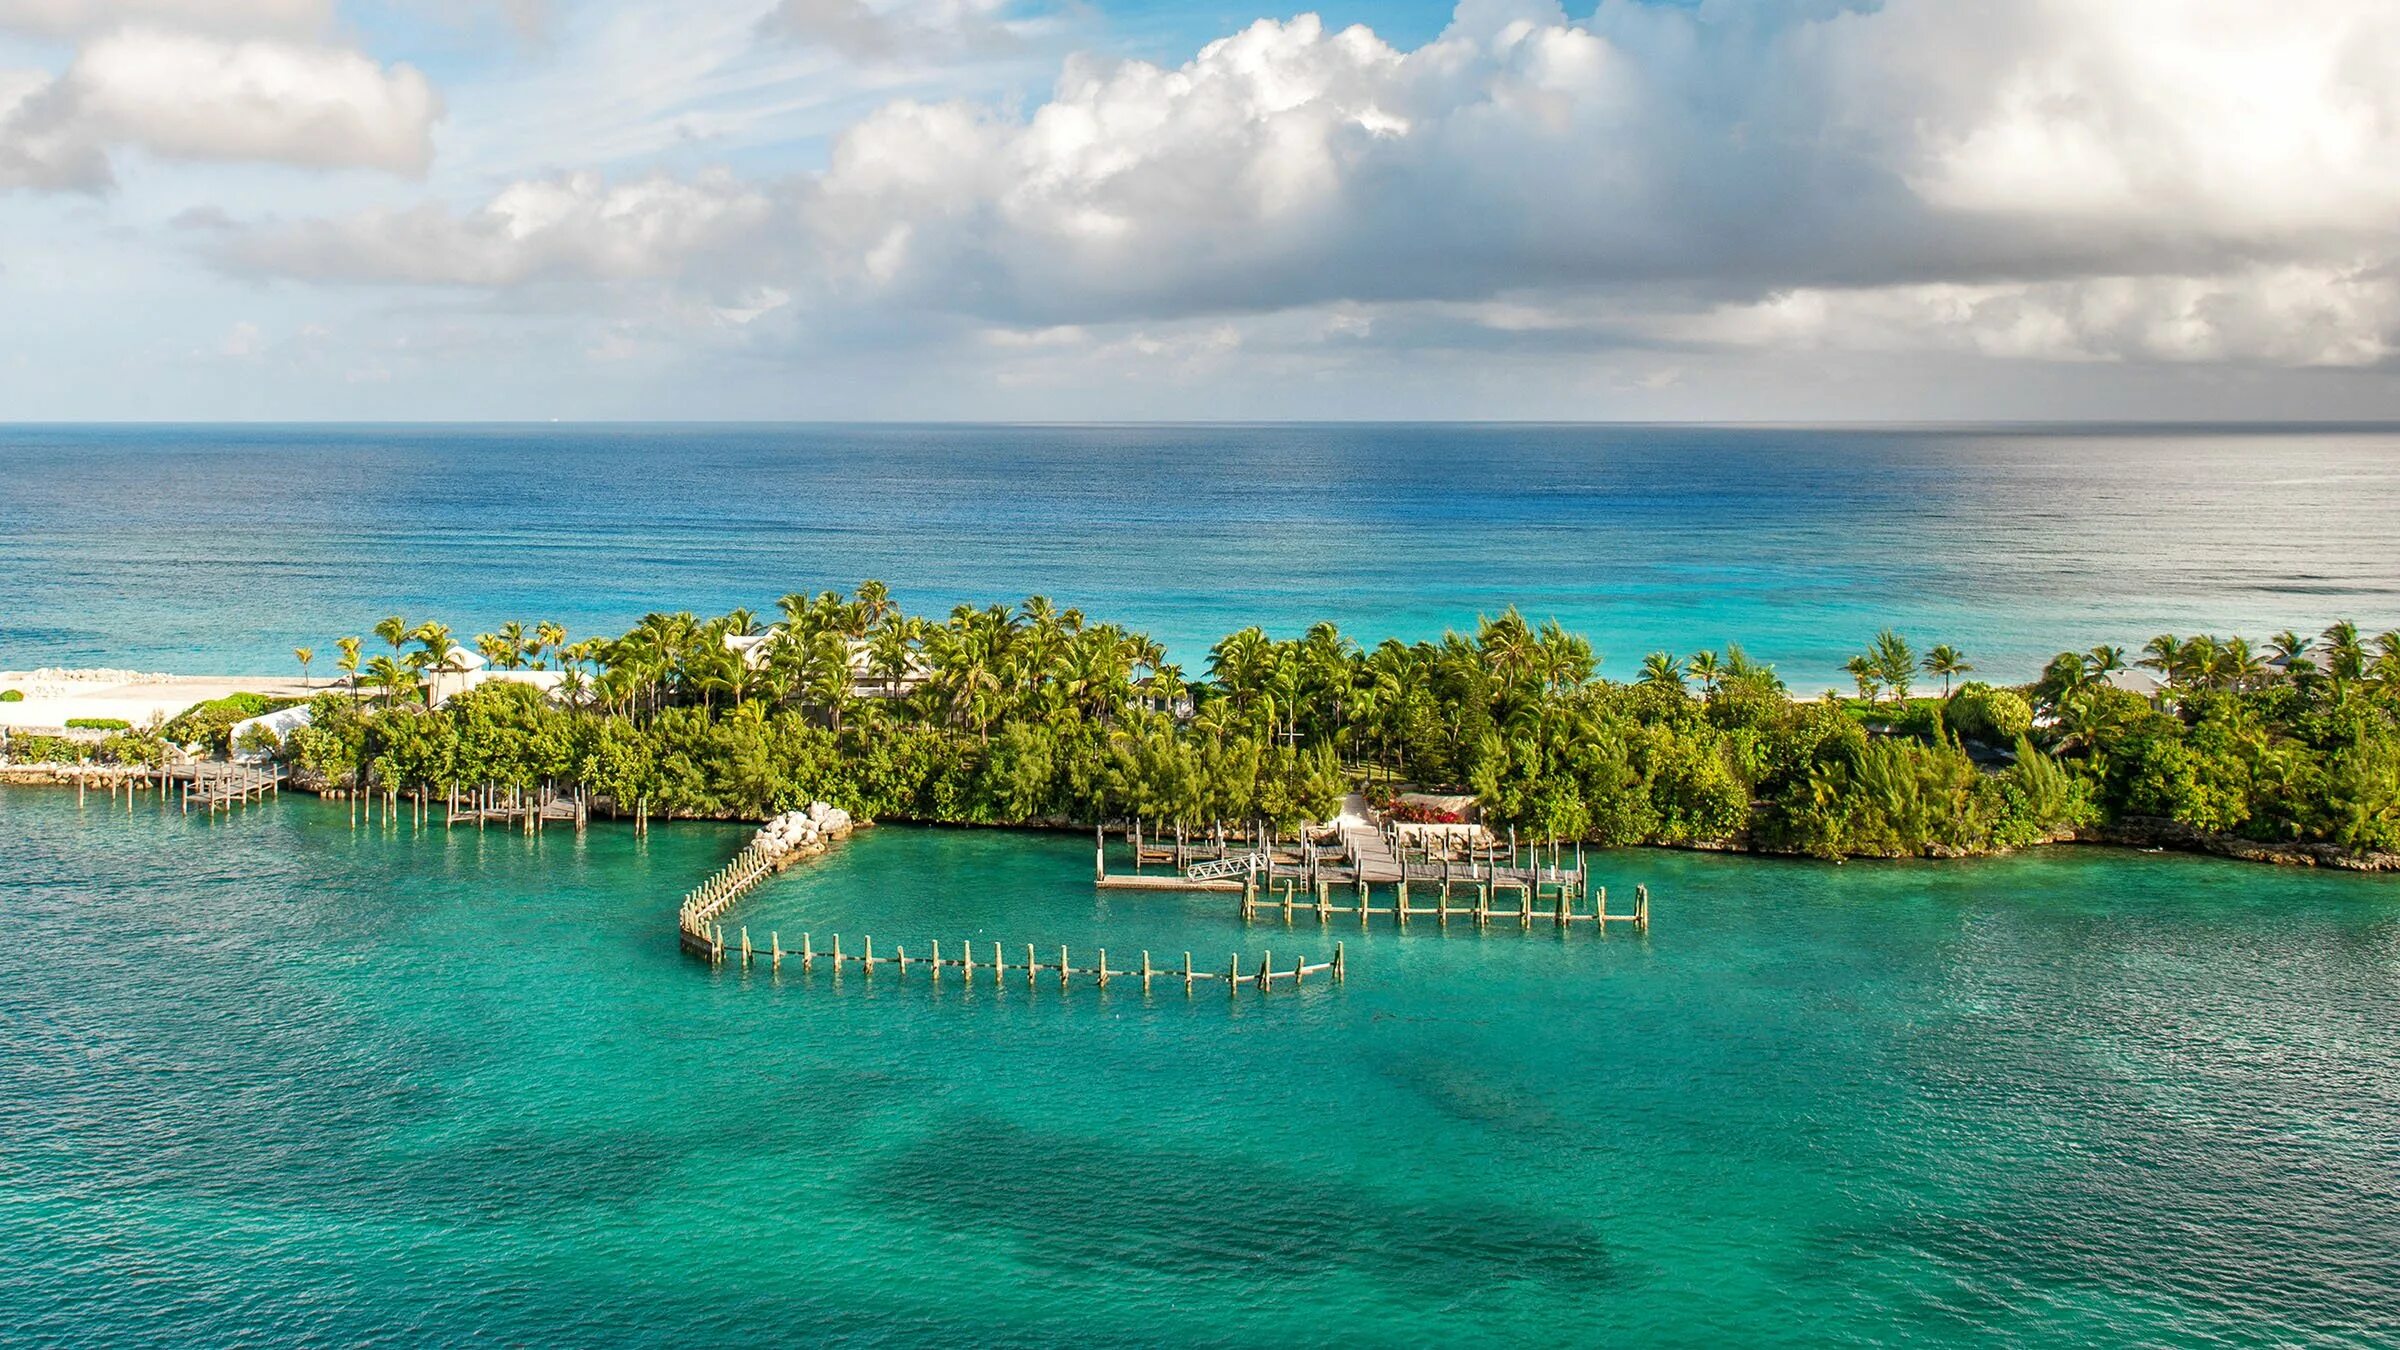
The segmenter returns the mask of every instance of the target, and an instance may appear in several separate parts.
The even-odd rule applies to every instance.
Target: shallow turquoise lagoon
[[[2400,1323],[2400,884],[2170,857],[2078,850],[1979,864],[1838,867],[1635,851],[1598,860],[1611,887],[1653,886],[1651,934],[1241,926],[1225,897],[1096,896],[1087,838],[883,828],[761,892],[735,919],[785,940],[1106,945],[1114,962],[1348,950],[1351,980],[1265,996],[1010,985],[712,970],[679,957],[670,930],[675,895],[739,846],[742,830],[703,826],[542,836],[352,829],[342,808],[292,799],[213,823],[22,788],[0,798],[0,1341],[27,1343],[692,1344],[730,1341],[1268,1343],[2371,1343]]]

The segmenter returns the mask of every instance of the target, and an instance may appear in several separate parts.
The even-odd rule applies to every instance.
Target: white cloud
[[[223,260],[237,269],[317,280],[394,282],[450,286],[498,287],[563,277],[615,281],[660,279],[684,274],[694,261],[734,242],[757,238],[776,213],[772,196],[721,172],[685,182],[659,176],[611,186],[592,173],[514,184],[477,210],[461,214],[434,207],[221,232],[213,245]]]
[[[1965,284],[1943,283],[1846,290],[1802,289],[1662,325],[1661,331],[1689,341],[1765,349],[1826,348],[1904,353],[1941,350],[1995,358],[2076,361],[2232,362],[2299,367],[2361,367],[2385,362],[2400,349],[2400,281],[2387,271],[2280,265],[2212,276],[2114,277],[2038,283]]]
[[[170,159],[273,162],[317,168],[362,167],[408,174],[422,173],[432,157],[431,127],[441,114],[440,100],[424,76],[406,64],[385,68],[356,52],[266,40],[231,41],[154,29],[124,29],[104,35],[83,48],[65,73],[54,80],[19,81],[13,103],[0,82],[0,186],[97,190],[112,182],[108,148],[131,145]]]
[[[782,0],[762,24],[767,34],[801,43],[825,47],[857,60],[906,63],[940,60],[963,54],[1005,51],[1016,45],[1015,31],[1001,16],[1006,0],[902,0],[872,6],[865,0]]]
[[[181,30],[227,35],[258,35],[310,36],[321,33],[332,23],[332,0],[0,0],[0,31],[18,31],[51,38],[79,37],[131,24],[156,24]]]
[[[1297,313],[1321,343],[1401,342],[1426,323],[1515,343],[1913,350],[1916,344],[2016,359],[2361,366],[2391,359],[2400,182],[2400,9],[2382,0],[1897,0],[1855,9],[1821,0],[1693,9],[1609,0],[1580,24],[1541,0],[1470,0],[1438,41],[1405,52],[1360,26],[1332,32],[1312,16],[1253,24],[1177,66],[1077,57],[1030,112],[962,102],[894,101],[841,134],[822,173],[762,187],[719,176],[606,186],[591,178],[526,180],[464,216],[433,207],[228,232],[218,254],[247,272],[454,284],[688,279],[711,294],[772,287],[793,322],[919,324],[925,333],[1112,331],[1085,348],[1138,366],[1155,331],[1208,361],[1247,346],[1220,318]],[[821,41],[877,44],[928,12],[809,0],[777,12]]]

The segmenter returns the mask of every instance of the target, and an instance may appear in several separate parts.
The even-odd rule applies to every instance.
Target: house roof
[[[2167,684],[2150,671],[2135,669],[2112,670],[2104,679],[2110,687],[2148,697],[2154,696],[2168,689]]]

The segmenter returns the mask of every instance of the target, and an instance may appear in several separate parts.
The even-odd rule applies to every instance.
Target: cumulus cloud
[[[2240,362],[2299,367],[2361,367],[2384,363],[2400,349],[2400,280],[2387,269],[2350,270],[2293,264],[2204,276],[2124,276],[2035,283],[1929,284],[1845,290],[1803,289],[1662,324],[1680,339],[1739,347],[1821,348],[1912,353],[1934,350],[2001,358],[2072,361]]]
[[[384,67],[357,52],[264,39],[228,40],[156,29],[132,28],[106,33],[81,49],[69,69],[57,78],[17,75],[13,100],[7,76],[0,76],[0,186],[99,190],[112,182],[108,148],[133,145],[166,158],[276,162],[309,167],[364,167],[412,175],[423,172],[432,157],[431,127],[441,114],[440,99],[423,75],[408,65]]]
[[[1664,6],[1609,0],[1579,23],[1545,0],[1467,0],[1438,41],[1403,51],[1362,26],[1332,31],[1313,16],[1252,24],[1178,66],[1076,57],[1030,112],[961,103],[894,102],[841,134],[821,175],[750,190],[728,180],[523,184],[465,216],[430,209],[231,231],[219,255],[251,271],[495,285],[542,279],[745,273],[821,312],[919,314],[1026,332],[1316,311],[1370,324],[1378,307],[1475,306],[1495,330],[1621,344],[1944,344],[1985,354],[2046,359],[2362,364],[2388,359],[2395,320],[2393,219],[2400,195],[2400,8],[2378,0],[1904,0]],[[891,41],[901,15],[848,0],[793,0],[776,21],[860,52]],[[553,227],[520,228],[514,193],[565,202]],[[619,211],[604,204],[629,192],[649,206]]]
[[[0,31],[17,31],[50,38],[75,38],[136,22],[223,35],[268,35],[307,36],[323,32],[332,21],[332,0],[0,0]]]
[[[236,270],[311,279],[495,287],[552,279],[653,280],[687,274],[695,261],[760,237],[777,212],[774,196],[720,172],[685,182],[661,176],[612,185],[589,173],[514,184],[482,207],[462,214],[434,206],[259,227],[212,226],[218,258]]]

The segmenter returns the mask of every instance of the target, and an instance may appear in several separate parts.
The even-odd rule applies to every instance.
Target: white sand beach
[[[62,729],[70,719],[119,718],[135,726],[172,717],[194,704],[244,691],[276,697],[308,697],[325,687],[321,678],[304,684],[296,675],[236,675],[214,676],[172,675],[125,670],[49,668],[31,671],[0,671],[0,691],[13,690],[23,693],[22,701],[0,703],[0,726],[34,729]]]

